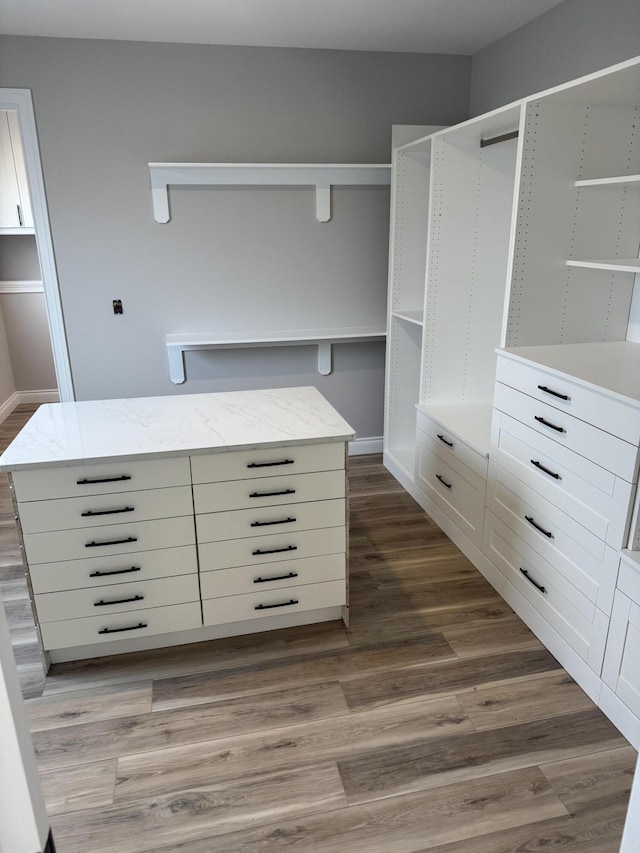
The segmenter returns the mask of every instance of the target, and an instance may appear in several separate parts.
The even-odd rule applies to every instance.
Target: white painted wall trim
[[[15,409],[19,404],[30,404],[53,403],[61,401],[59,393],[56,389],[44,389],[46,390],[20,391],[13,393],[10,398],[0,405],[0,423],[4,421]]]
[[[377,437],[366,437],[358,438],[348,443],[348,452],[350,456],[355,456],[373,454],[380,454],[383,450],[383,436]]]
[[[17,110],[22,141],[23,150],[35,227],[36,239],[52,345],[54,363],[60,396],[63,401],[71,401],[75,399],[56,268],[47,207],[31,92],[26,89],[0,88],[0,110]]]
[[[0,294],[9,293],[31,293],[44,292],[43,282],[35,280],[32,281],[24,280],[25,281],[17,280],[15,281],[0,281]]]

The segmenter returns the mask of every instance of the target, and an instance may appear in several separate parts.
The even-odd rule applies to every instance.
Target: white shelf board
[[[491,422],[493,406],[493,400],[482,400],[478,401],[468,401],[440,403],[419,403],[416,408],[443,426],[450,433],[485,457],[489,457]]]
[[[418,326],[423,327],[423,312],[420,310],[396,310],[392,312],[392,316],[401,321],[407,322]]]
[[[0,281],[0,293],[26,293],[43,292],[44,290],[43,282],[40,280],[9,280],[5,281]]]
[[[314,345],[318,347],[318,372],[325,376],[332,372],[332,345],[340,343],[354,343],[386,339],[386,330],[381,326],[377,327],[356,327],[312,330],[281,330],[251,335],[208,334],[204,333],[168,334],[165,339],[169,363],[170,380],[175,384],[182,384],[186,379],[184,360],[184,352],[198,350],[271,347]]]
[[[627,175],[625,176],[619,176],[594,179],[584,179],[575,181],[575,187],[604,186],[635,186],[640,188],[640,175]]]
[[[28,227],[22,226],[20,227],[4,227],[0,228],[0,236],[7,235],[5,236],[26,235],[35,235],[35,227]]]
[[[624,259],[611,259],[585,260],[570,259],[566,261],[567,266],[623,272],[640,273],[640,258]]]
[[[391,166],[387,164],[278,164],[188,163],[149,163],[154,217],[158,223],[167,223],[170,218],[168,191],[169,185],[197,186],[313,186],[316,192],[316,216],[318,221],[325,222],[331,218],[331,187],[336,185],[357,186],[366,185],[389,186],[391,179]]]

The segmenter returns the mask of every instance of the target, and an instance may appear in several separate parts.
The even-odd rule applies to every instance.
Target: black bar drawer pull
[[[136,537],[128,537],[124,539],[115,540],[97,541],[92,541],[85,544],[85,548],[107,546],[111,545],[125,544],[138,541]]]
[[[132,567],[124,569],[104,571],[97,571],[90,573],[89,577],[104,577],[123,574],[141,572],[141,567],[132,566]]]
[[[116,604],[129,603],[144,600],[144,596],[140,595],[135,595],[135,596],[128,598],[116,600],[108,600],[110,601],[101,600],[97,602],[93,602],[95,607],[102,606],[107,606]]]
[[[290,545],[285,547],[267,550],[257,549],[252,552],[252,555],[256,556],[259,555],[266,555],[276,553],[286,552],[293,551],[297,550],[297,546]]]
[[[296,522],[298,520],[294,517],[289,517],[285,519],[267,522],[261,522],[257,521],[250,524],[251,527],[257,527],[277,525]]]
[[[285,495],[295,494],[296,490],[294,489],[286,489],[281,491],[269,492],[254,492],[249,495],[250,498],[256,498]]]
[[[546,474],[556,479],[557,480],[561,480],[562,478],[560,475],[554,472],[547,468],[538,461],[531,459],[531,464],[538,468]]]
[[[540,591],[546,594],[546,588],[538,583],[530,576],[528,571],[520,567],[520,571],[530,583],[536,587]]]
[[[135,507],[126,507],[122,508],[109,510],[97,511],[93,511],[89,510],[81,513],[81,517],[92,517],[124,513],[135,511]]]
[[[540,526],[536,523],[533,517],[525,516],[525,520],[532,526],[547,537],[551,539],[554,538],[552,533],[546,530]]]
[[[263,604],[256,605],[254,608],[256,610],[260,610],[276,608],[290,606],[298,604],[298,600],[292,599],[288,601],[276,604],[265,605]]]
[[[538,385],[538,389],[546,393],[558,398],[566,401],[570,401],[570,396],[554,391],[546,386]]]
[[[297,572],[291,572],[284,575],[264,578],[260,577],[253,580],[253,584],[263,583],[288,579],[299,577]]]
[[[441,434],[437,434],[437,438],[447,446],[451,448],[454,446],[454,443],[449,441]]]
[[[113,482],[118,482],[131,480],[133,478],[129,475],[122,475],[114,477],[106,478],[84,478],[76,481],[78,485],[89,484],[97,484]]]
[[[247,464],[246,468],[250,469],[279,466],[286,465],[294,464],[295,460],[289,459],[285,459],[285,460],[273,462],[259,463],[255,462]]]
[[[553,424],[540,416],[534,416],[535,420],[552,429],[556,431],[561,433],[565,433],[566,431],[564,428]]]
[[[142,629],[147,627],[147,623],[140,622],[136,625],[120,628],[113,629],[107,628],[102,629],[97,632],[100,634],[107,634],[116,633],[135,630]]]
[[[436,478],[448,489],[452,489],[452,484],[446,482],[440,474],[436,474]]]

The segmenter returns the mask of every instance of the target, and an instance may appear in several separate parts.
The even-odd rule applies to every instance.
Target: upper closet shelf
[[[635,186],[640,188],[640,175],[626,175],[624,176],[606,177],[604,178],[579,180],[575,181],[575,187],[604,186]]]
[[[570,259],[565,262],[568,266],[624,272],[640,273],[640,258],[624,259],[612,258],[614,259],[590,260],[582,260]]]
[[[158,223],[167,223],[170,218],[168,195],[168,185],[200,186],[314,186],[316,193],[316,217],[321,223],[331,219],[331,185],[373,185],[382,186],[390,184],[391,166],[383,164],[227,164],[171,163],[149,163],[154,217]]]
[[[391,315],[397,319],[417,325],[421,327],[424,325],[423,320],[423,312],[420,310],[394,310]]]
[[[184,360],[184,352],[198,350],[248,348],[316,345],[318,349],[318,372],[323,375],[332,373],[332,345],[340,343],[352,343],[384,340],[386,336],[385,328],[381,327],[358,327],[310,330],[276,331],[252,335],[198,334],[168,334],[165,339],[168,357],[170,379],[175,384],[183,384],[186,378]]]

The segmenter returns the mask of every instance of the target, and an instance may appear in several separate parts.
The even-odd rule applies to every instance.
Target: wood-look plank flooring
[[[613,853],[618,852],[636,753],[484,579],[384,469],[378,456],[350,460],[350,550],[351,624],[348,630],[338,622],[52,667],[44,678],[23,574],[6,476],[0,480],[0,587],[7,615],[58,853],[281,853],[525,853],[556,849],[568,853]],[[34,410],[22,405],[0,427],[0,446],[4,447]]]

